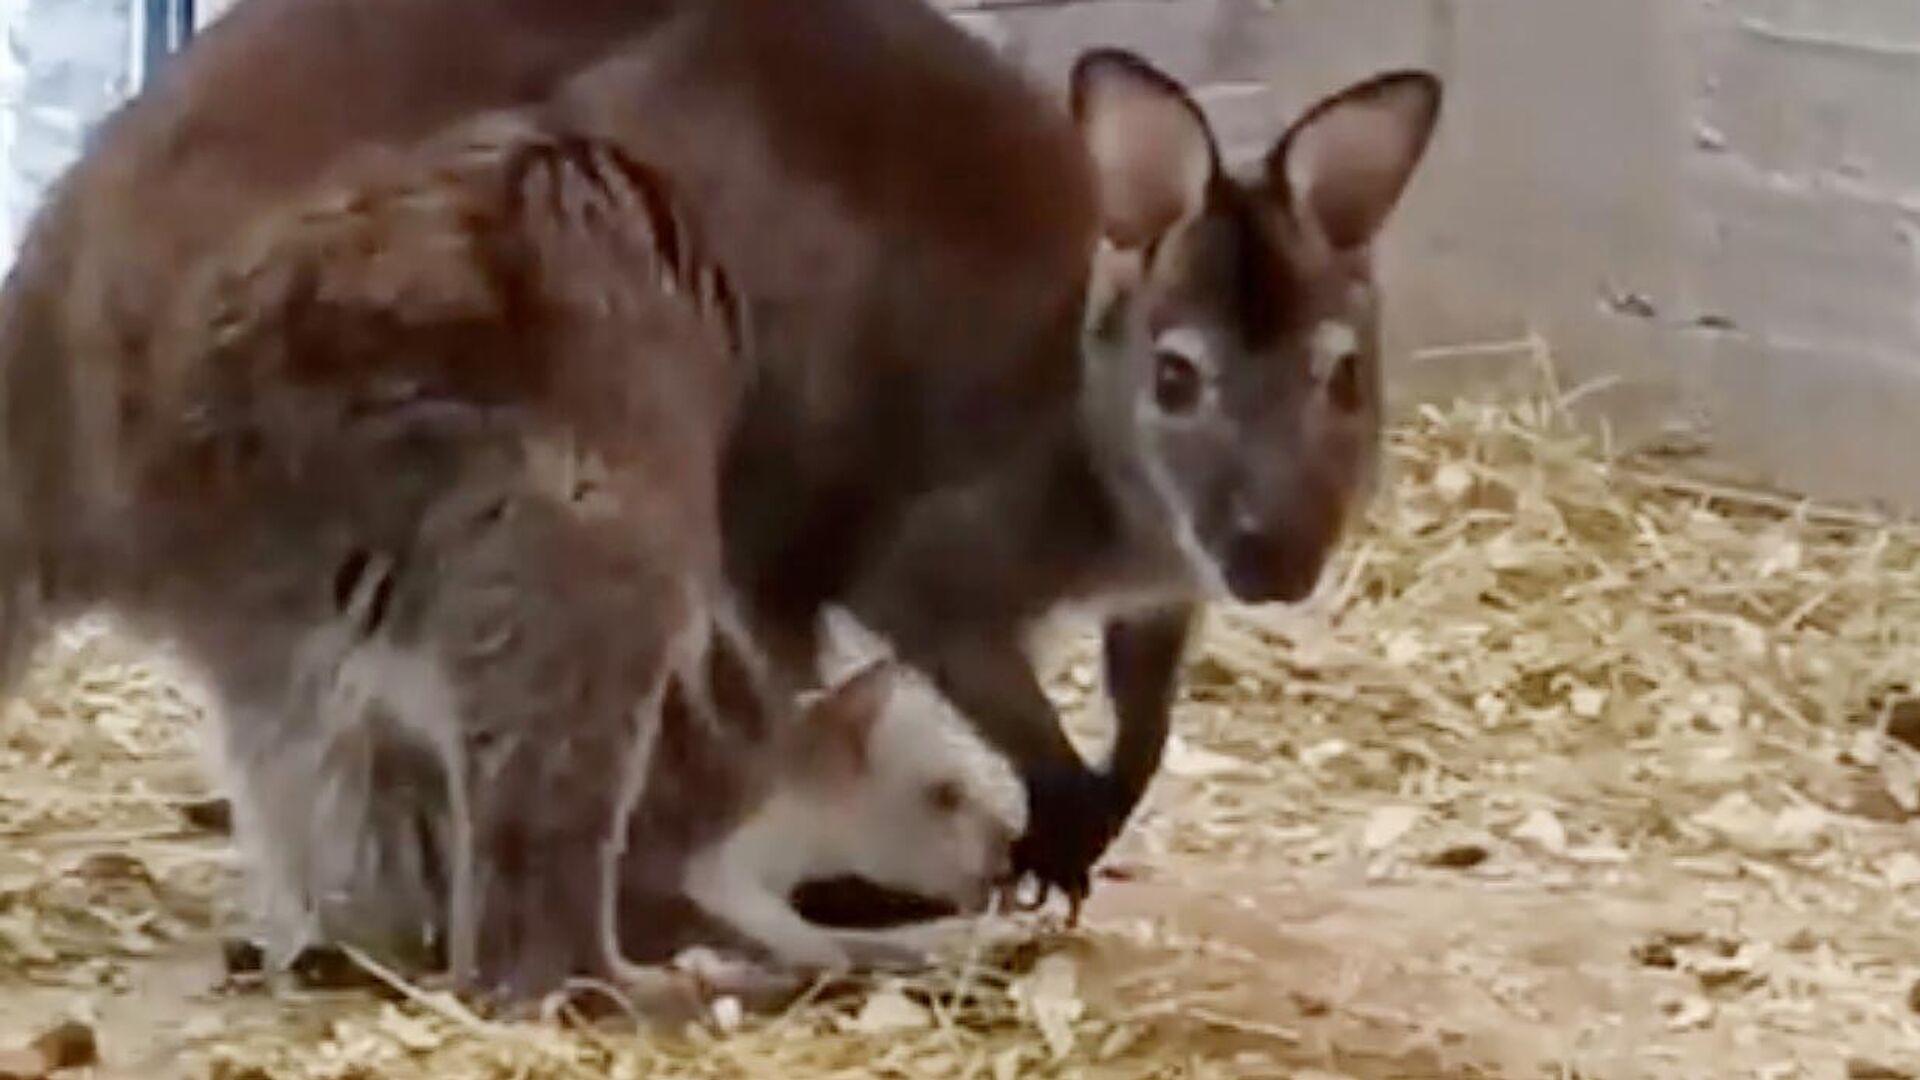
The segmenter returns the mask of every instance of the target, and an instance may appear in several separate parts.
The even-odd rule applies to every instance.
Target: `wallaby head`
[[[817,822],[840,865],[816,868],[815,875],[839,873],[857,876],[882,887],[950,903],[961,911],[979,911],[1008,876],[1012,846],[1028,824],[1025,792],[1009,760],[993,750],[924,675],[889,656],[885,646],[840,611],[829,608],[821,669],[828,688],[809,698],[802,716],[806,788],[820,804]]]
[[[1128,52],[1104,49],[1083,54],[1071,76],[1071,108],[1095,167],[1102,218],[1083,337],[1085,420],[1104,471],[1132,525],[1159,529],[1176,575],[1214,597],[1254,602],[1299,600],[1311,591],[1354,506],[1370,491],[1380,450],[1381,388],[1373,244],[1423,156],[1440,111],[1441,86],[1431,74],[1406,70],[1374,76],[1316,103],[1276,140],[1251,176],[1230,178],[1199,107],[1178,83]]]

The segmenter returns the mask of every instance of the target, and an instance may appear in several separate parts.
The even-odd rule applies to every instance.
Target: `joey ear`
[[[820,636],[817,661],[817,676],[823,684],[837,684],[877,661],[892,658],[893,650],[887,641],[871,630],[846,608],[830,605],[823,609],[820,616]]]
[[[1093,162],[1105,237],[1123,249],[1143,248],[1179,224],[1199,214],[1219,168],[1217,148],[1202,112],[1179,83],[1127,50],[1104,48],[1083,52],[1071,72],[1070,108]]]
[[[1267,176],[1276,189],[1284,192],[1297,219],[1316,227],[1336,250],[1349,251],[1369,246],[1399,200],[1425,152],[1440,113],[1443,87],[1437,77],[1424,71],[1404,70],[1379,74],[1321,100],[1298,119],[1273,147],[1267,159]]]
[[[804,721],[808,726],[810,743],[822,751],[826,759],[850,768],[857,773],[866,770],[873,731],[891,700],[900,668],[890,659],[876,659],[803,701]]]

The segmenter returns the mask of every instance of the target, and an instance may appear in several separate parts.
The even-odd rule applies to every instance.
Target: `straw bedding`
[[[0,727],[0,1051],[74,1015],[97,1028],[106,1075],[249,1077],[1161,1077],[1920,1077],[1920,530],[1857,513],[1694,482],[1574,429],[1550,386],[1527,400],[1426,409],[1391,433],[1389,480],[1369,523],[1312,603],[1283,612],[1216,611],[1192,665],[1166,769],[1075,933],[1029,918],[954,930],[948,965],[921,979],[824,990],[788,1015],[669,1035],[492,1023],[431,995],[217,990],[216,933],[237,901],[234,867],[222,844],[184,823],[179,804],[203,794],[194,749],[200,704],[165,659],[89,624],[50,649]],[[1057,691],[1091,739],[1102,725],[1085,642],[1058,671]]]

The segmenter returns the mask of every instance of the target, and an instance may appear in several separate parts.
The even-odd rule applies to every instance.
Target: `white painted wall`
[[[1544,333],[1573,378],[1614,380],[1588,402],[1627,432],[1704,449],[1702,464],[1789,489],[1920,508],[1920,0],[1082,0],[994,9],[994,0],[952,1],[988,21],[1013,54],[1057,79],[1086,44],[1133,46],[1197,86],[1233,150],[1252,154],[1311,98],[1386,65],[1430,65],[1450,80],[1448,111],[1432,157],[1389,241],[1390,339],[1401,353]],[[1523,357],[1470,350],[1400,364],[1393,385],[1409,400],[1521,372]]]
[[[233,6],[238,0],[197,0],[195,7],[195,22],[197,27],[204,27]]]
[[[26,70],[11,43],[26,7],[26,0],[0,0],[0,268],[10,265],[12,254],[19,242],[19,224],[5,198],[7,175],[13,172],[19,126],[15,105],[24,90]]]
[[[44,189],[79,152],[89,127],[125,98],[131,82],[133,0],[0,0],[0,33],[4,33],[0,63],[0,183],[0,268],[9,265],[20,233]]]

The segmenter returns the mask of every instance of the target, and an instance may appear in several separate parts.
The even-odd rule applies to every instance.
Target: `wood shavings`
[[[76,1021],[67,1021],[56,1025],[34,1039],[27,1047],[11,1050],[0,1050],[0,1080],[46,1080],[54,1074],[95,1065],[100,1060],[95,1031],[90,1025]]]
[[[846,1021],[845,1029],[864,1035],[878,1036],[925,1029],[931,1025],[932,1018],[928,1010],[909,999],[898,986],[881,989],[868,997],[857,1013]]]
[[[1368,852],[1377,853],[1394,845],[1418,824],[1422,815],[1421,808],[1401,805],[1377,807],[1368,818],[1360,840],[1362,848]]]
[[[995,923],[949,967],[815,996],[787,1015],[756,1018],[717,1002],[711,1026],[650,1034],[483,1021],[442,995],[305,994],[266,978],[212,997],[218,954],[238,893],[218,802],[196,760],[205,700],[170,660],[89,621],[53,643],[0,717],[0,1001],[31,992],[112,1001],[102,1035],[111,1049],[174,1038],[166,1061],[220,1080],[345,1080],[350,1077],[680,1078],[1015,1077],[1276,1077],[1689,1080],[1704,1076],[1891,1076],[1920,1057],[1920,530],[1863,513],[1702,482],[1648,461],[1613,459],[1547,398],[1426,407],[1390,433],[1391,485],[1312,601],[1290,608],[1213,610],[1193,656],[1162,775],[1110,862],[1079,933]],[[1097,642],[1069,639],[1055,690],[1086,746],[1104,741]],[[145,1010],[157,1018],[137,1036],[111,1026]]]
[[[1073,1051],[1077,1038],[1075,1027],[1085,1013],[1086,1007],[1078,992],[1078,968],[1070,956],[1055,954],[1043,958],[1029,975],[1013,986],[1011,991],[1023,1014],[1040,1034],[1055,1062],[1065,1060]]]
[[[1567,850],[1567,838],[1565,829],[1557,815],[1550,811],[1542,809],[1531,812],[1510,834],[1516,839],[1533,843],[1549,854],[1564,854]]]

